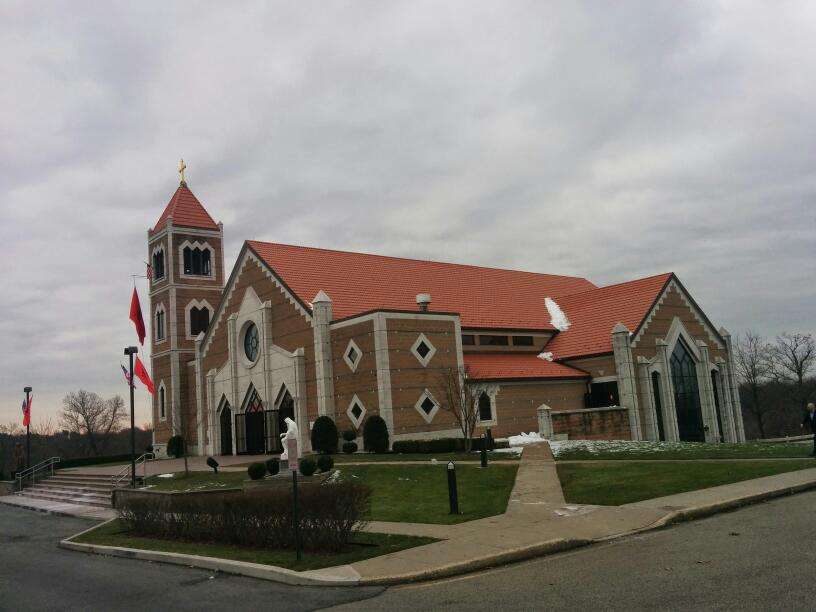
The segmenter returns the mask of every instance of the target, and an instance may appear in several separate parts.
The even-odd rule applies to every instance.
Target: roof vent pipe
[[[431,300],[431,295],[427,293],[421,293],[416,295],[416,303],[418,304],[420,311],[424,312],[428,311]]]

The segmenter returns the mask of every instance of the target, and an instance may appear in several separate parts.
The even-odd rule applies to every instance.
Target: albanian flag
[[[135,287],[134,286],[130,309],[130,319],[135,325],[140,344],[143,345],[145,336],[145,326],[142,314],[138,295]]]
[[[23,426],[28,427],[30,423],[31,415],[31,405],[33,396],[29,396],[28,400],[24,399],[22,403],[23,419]]]
[[[146,388],[151,394],[155,394],[154,384],[142,362],[137,355],[136,358],[134,368],[134,375],[139,378]]]

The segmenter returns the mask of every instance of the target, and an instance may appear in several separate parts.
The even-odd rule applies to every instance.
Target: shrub
[[[272,475],[277,475],[280,471],[280,462],[278,458],[270,458],[265,463],[268,473]]]
[[[315,473],[317,469],[317,465],[313,459],[309,458],[304,458],[300,460],[299,465],[300,473],[305,476],[311,476]]]
[[[259,480],[263,478],[266,474],[267,470],[266,466],[262,463],[253,463],[247,468],[247,472],[249,476],[252,480]]]
[[[334,459],[329,455],[320,455],[317,460],[317,466],[321,472],[326,472],[332,469],[334,465]]]
[[[89,457],[61,460],[55,467],[59,469],[107,463],[121,462],[130,461],[131,457],[130,453],[114,455],[95,457]]]
[[[393,452],[397,453],[414,454],[427,454],[457,452],[464,452],[464,440],[461,438],[439,438],[437,439],[405,440],[395,441],[393,445]],[[494,448],[507,448],[509,445],[506,440],[499,442],[494,440],[491,448],[489,440],[487,449],[491,450]],[[481,450],[484,438],[474,438],[472,441],[472,450],[476,451]]]
[[[326,415],[318,417],[314,424],[311,433],[311,439],[312,447],[316,452],[324,454],[337,453],[339,433],[333,420]]]
[[[353,441],[347,441],[343,443],[342,448],[343,453],[347,454],[351,454],[356,453],[358,449],[358,445]]]
[[[384,420],[378,415],[373,415],[365,421],[363,433],[364,443],[364,449],[369,452],[380,453],[384,453],[388,451],[389,445],[389,436],[387,426]]]
[[[175,435],[168,440],[166,449],[168,456],[178,458],[182,457],[184,453],[184,441],[181,435]]]
[[[125,528],[136,536],[157,537],[196,542],[210,542],[259,548],[290,549],[295,547],[291,488],[287,487],[282,490],[243,492],[228,496],[164,495],[124,498],[118,510],[119,518]],[[305,487],[299,490],[298,524],[304,549],[321,552],[339,552],[345,550],[353,536],[364,528],[370,508],[371,491],[364,485],[353,483],[334,483]]]
[[[356,441],[357,436],[357,432],[353,430],[346,430],[342,433],[342,437],[344,441],[351,442]]]

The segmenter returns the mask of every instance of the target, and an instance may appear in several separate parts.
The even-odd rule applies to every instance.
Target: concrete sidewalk
[[[525,447],[506,513],[501,515],[454,525],[372,522],[368,527],[368,531],[434,537],[441,541],[346,565],[305,572],[295,572],[281,568],[199,557],[104,547],[91,547],[64,542],[64,546],[78,550],[190,565],[295,584],[327,585],[354,584],[364,585],[400,583],[445,577],[561,551],[661,527],[674,522],[699,517],[770,498],[816,488],[816,468],[797,471],[619,506],[597,506],[565,503],[549,445],[542,443]]]

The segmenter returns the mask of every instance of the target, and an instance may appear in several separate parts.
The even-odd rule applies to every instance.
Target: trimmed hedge
[[[353,454],[357,452],[358,446],[356,442],[352,441],[347,441],[343,443],[342,448],[343,453],[348,454]]]
[[[364,422],[363,434],[364,450],[376,453],[384,453],[388,451],[389,447],[389,435],[386,423],[379,415],[372,415]]]
[[[272,458],[265,461],[266,469],[270,475],[277,475],[280,471],[280,460],[277,458]]]
[[[312,448],[316,452],[324,454],[332,454],[337,453],[339,436],[338,430],[333,420],[329,417],[324,415],[317,418],[312,428],[311,435]]]
[[[343,431],[342,436],[343,440],[349,442],[356,441],[357,436],[357,432],[353,430],[347,430]]]
[[[400,440],[393,443],[392,449],[394,453],[413,454],[426,454],[456,452],[464,452],[464,440],[461,438],[437,438],[439,439],[417,440]],[[481,450],[483,441],[481,437],[472,439],[472,450],[475,451]],[[493,441],[493,448],[508,448],[510,444],[506,441],[501,442]]]
[[[317,470],[317,466],[316,462],[312,459],[307,457],[300,460],[299,465],[299,469],[301,474],[308,477],[313,475]]]
[[[248,476],[253,480],[259,480],[264,478],[267,472],[266,464],[257,462],[249,465],[247,469]]]
[[[94,457],[77,458],[73,459],[62,460],[54,466],[58,469],[77,467],[125,461],[130,461],[131,457],[130,453],[125,454]],[[137,453],[137,457],[142,453]]]
[[[291,489],[287,487],[279,490],[243,492],[221,497],[174,496],[170,495],[125,498],[118,510],[120,520],[133,535],[199,542],[212,542],[260,548],[290,549],[295,547],[292,506]],[[371,490],[367,486],[355,483],[336,483],[304,487],[299,490],[298,521],[303,545],[306,550],[325,552],[339,552],[347,549],[352,537],[364,528],[370,509]]]
[[[167,443],[166,450],[168,456],[178,458],[182,457],[184,453],[184,441],[181,435],[176,435],[169,438]]]
[[[320,455],[317,460],[317,465],[318,469],[322,472],[326,472],[332,469],[334,465],[334,459],[329,455]]]

